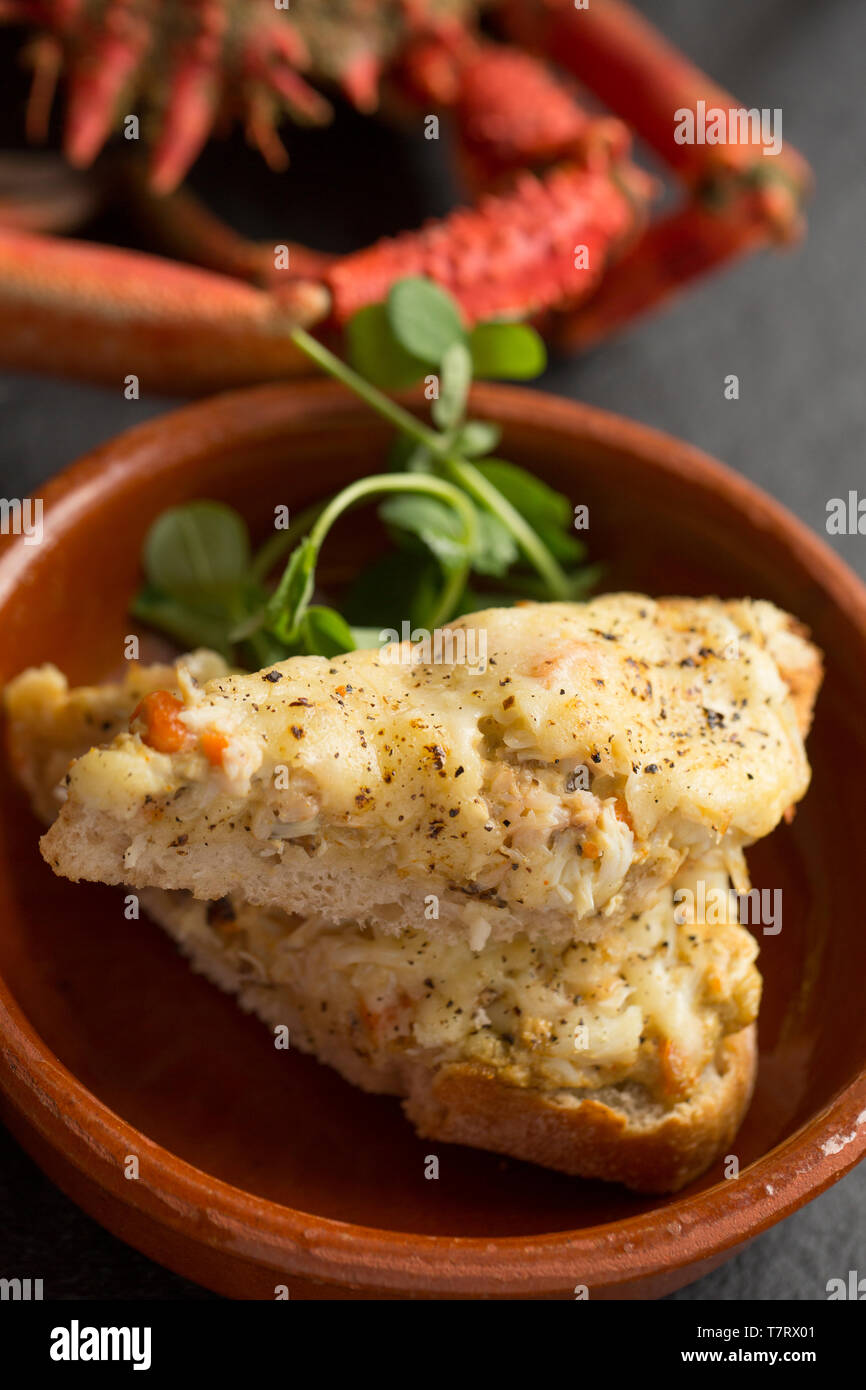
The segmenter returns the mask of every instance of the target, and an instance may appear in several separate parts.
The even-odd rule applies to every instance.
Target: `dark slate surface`
[[[866,48],[866,7],[854,0],[732,0],[644,0],[644,10],[747,105],[783,109],[784,135],[806,153],[818,174],[808,242],[791,254],[753,259],[691,293],[664,314],[581,361],[555,364],[544,383],[549,389],[633,416],[689,440],[732,465],[779,497],[808,524],[823,532],[827,500],[866,483],[863,459],[866,274],[864,266],[866,106],[863,99],[862,56]],[[442,151],[422,140],[379,134],[346,113],[336,132],[293,141],[295,168],[285,183],[260,173],[236,142],[205,158],[195,180],[238,226],[262,236],[292,235],[345,249],[446,207],[452,193]],[[212,1296],[153,1264],[104,1232],[47,1182],[9,1136],[0,1133],[0,1275],[43,1277],[47,1296],[62,1298],[207,1298]],[[766,1234],[719,1271],[674,1297],[693,1300],[724,1299],[810,1300],[824,1297],[827,1279],[866,1267],[866,1165],[789,1220]],[[0,381],[0,493],[21,496],[83,451],[131,424],[170,408],[168,400],[123,401],[121,392],[8,376]],[[861,574],[866,574],[866,539],[853,537],[830,541]],[[740,376],[740,400],[725,401],[722,381],[729,372]],[[4,127],[18,116],[8,99]]]

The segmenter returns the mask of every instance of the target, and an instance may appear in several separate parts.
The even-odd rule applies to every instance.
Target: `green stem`
[[[461,490],[445,480],[426,475],[405,474],[371,475],[347,486],[322,509],[307,538],[317,560],[328,531],[341,514],[372,496],[393,492],[417,492],[427,494],[447,503],[459,514],[463,527],[462,539],[467,558],[458,565],[445,569],[445,583],[431,618],[431,628],[436,628],[452,616],[468,580],[472,558],[478,543],[477,521],[474,509]],[[275,608],[280,604],[280,590],[279,586],[272,601]]]
[[[346,386],[381,416],[399,430],[409,435],[439,455],[441,451],[441,441],[438,434],[370,383],[303,329],[297,328],[290,335],[295,345],[326,372]]]
[[[263,584],[275,566],[293,546],[297,539],[303,536],[321,513],[326,503],[319,502],[304,509],[296,519],[284,531],[277,531],[263,543],[253,558],[250,571],[252,579],[259,584]]]
[[[383,418],[427,448],[445,467],[450,477],[489,511],[500,519],[511,533],[526,558],[544,580],[552,598],[566,599],[572,590],[568,576],[540,537],[499,491],[487,481],[476,467],[455,454],[448,441],[372,385],[303,329],[295,329],[291,335],[297,346],[331,376],[343,383]]]
[[[484,477],[478,468],[462,459],[450,456],[444,459],[446,469],[451,478],[501,521],[512,534],[526,558],[543,579],[552,599],[567,599],[571,593],[571,581],[551,552],[538,535],[500,491]]]

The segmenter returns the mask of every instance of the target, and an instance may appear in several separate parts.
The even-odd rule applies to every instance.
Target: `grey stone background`
[[[858,0],[641,0],[643,10],[746,105],[783,109],[784,135],[807,155],[818,176],[808,240],[792,253],[756,257],[693,290],[664,313],[581,360],[552,365],[542,386],[659,426],[720,457],[780,498],[808,524],[823,533],[827,500],[864,486],[863,436],[866,423],[866,234],[866,103],[863,82],[866,6]],[[455,196],[442,151],[410,135],[394,136],[342,112],[337,131],[291,139],[295,165],[283,181],[262,173],[237,140],[204,156],[194,181],[241,229],[262,236],[292,236],[344,250],[446,208]],[[210,1298],[207,1293],[153,1264],[104,1232],[53,1188],[8,1136],[0,1133],[0,1264],[3,1272],[44,1277],[47,1296],[65,1298]],[[827,1280],[855,1268],[866,1274],[865,1164],[814,1203],[762,1237],[717,1272],[673,1297],[680,1299],[822,1300]],[[0,494],[22,495],[99,441],[174,404],[154,397],[126,403],[120,392],[7,374],[0,382]],[[850,564],[866,576],[866,538],[831,539]],[[4,137],[20,124],[20,99],[15,87],[6,88]],[[725,401],[722,382],[729,372],[740,376],[740,400]]]

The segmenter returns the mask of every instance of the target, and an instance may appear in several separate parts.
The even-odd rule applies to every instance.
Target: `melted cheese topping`
[[[150,664],[128,663],[122,679],[97,686],[70,687],[66,677],[52,663],[26,670],[7,685],[3,695],[7,716],[7,745],[14,772],[29,794],[40,817],[51,822],[66,795],[65,777],[71,762],[95,746],[105,744],[127,729],[130,715],[145,695],[164,689],[180,694],[228,672],[224,658],[203,648],[181,656],[175,664]]]
[[[186,690],[180,719],[191,733],[192,749],[168,757],[131,735],[78,761],[71,773],[71,801],[131,821],[147,797],[153,821],[147,832],[159,844],[158,816],[170,800],[173,833],[200,834],[203,820],[218,850],[231,826],[250,828],[264,856],[284,858],[298,876],[291,901],[274,896],[260,901],[287,908],[298,902],[311,855],[318,871],[357,872],[375,921],[389,900],[376,886],[416,880],[419,898],[431,892],[441,897],[443,923],[475,918],[475,943],[508,911],[507,936],[523,912],[546,912],[553,930],[575,920],[621,921],[675,874],[682,863],[723,844],[738,887],[743,879],[741,847],[768,833],[808,786],[809,770],[789,691],[765,643],[759,616],[765,605],[613,595],[584,604],[533,604],[475,614],[451,627],[485,636],[487,667],[421,663],[418,652],[355,652],[339,658],[298,657],[255,675],[228,677]],[[217,736],[227,751],[215,769],[195,740]],[[181,863],[159,882],[168,887],[187,887]],[[127,869],[137,863],[144,843],[130,848]],[[252,880],[244,889],[254,898],[260,887]]]
[[[72,799],[125,820],[139,814],[143,799],[167,803],[185,832],[205,815],[211,831],[243,819],[271,855],[285,856],[303,874],[305,854],[333,860],[338,873],[353,859],[373,898],[377,882],[412,876],[445,899],[442,917],[458,916],[469,898],[489,931],[499,909],[558,911],[565,921],[601,915],[615,922],[646,901],[684,862],[723,842],[736,877],[741,846],[769,832],[808,786],[809,770],[787,687],[763,641],[755,604],[615,595],[582,605],[527,605],[476,614],[452,627],[475,632],[474,651],[487,644],[487,667],[419,663],[418,652],[356,652],[330,660],[301,656],[251,676],[233,676],[184,690],[181,720],[189,731],[193,751],[162,755],[132,736],[75,764],[71,779]],[[195,741],[205,737],[225,742],[223,764],[215,770]],[[291,827],[303,827],[303,849]]]

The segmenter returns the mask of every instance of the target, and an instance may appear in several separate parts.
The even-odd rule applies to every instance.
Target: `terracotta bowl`
[[[118,890],[57,880],[38,856],[38,826],[5,772],[0,810],[0,1028],[3,1117],[44,1169],[85,1210],[151,1257],[217,1292],[266,1299],[283,1283],[294,1297],[467,1296],[572,1298],[579,1283],[595,1298],[656,1296],[696,1278],[846,1173],[866,1150],[866,1011],[862,1007],[866,938],[860,917],[861,807],[866,768],[863,674],[866,669],[866,590],[838,559],[775,502],[690,447],[625,420],[546,396],[503,387],[478,389],[473,409],[505,425],[505,455],[529,466],[590,510],[591,553],[606,563],[605,586],[646,592],[768,596],[807,622],[827,656],[827,676],[810,745],[815,781],[795,820],[749,855],[756,885],[783,888],[784,929],[762,939],[761,1061],[755,1100],[734,1146],[741,1176],[725,1180],[721,1162],[698,1183],[670,1199],[643,1198],[484,1153],[438,1144],[440,1180],[423,1180],[427,1142],[416,1139],[396,1101],[364,1095],[309,1058],[274,1051],[267,1031],[189,969],[157,927],[124,919]],[[144,530],[164,506],[204,495],[239,506],[263,536],[278,502],[295,508],[380,465],[387,432],[339,388],[319,383],[256,389],[195,405],[124,435],[77,464],[44,489],[45,539],[40,547],[13,542],[0,560],[0,680],[50,658],[75,681],[94,681],[118,669]],[[334,552],[350,569],[355,548],[377,543],[357,522]],[[140,1180],[124,1179],[124,1159],[140,1157]]]

